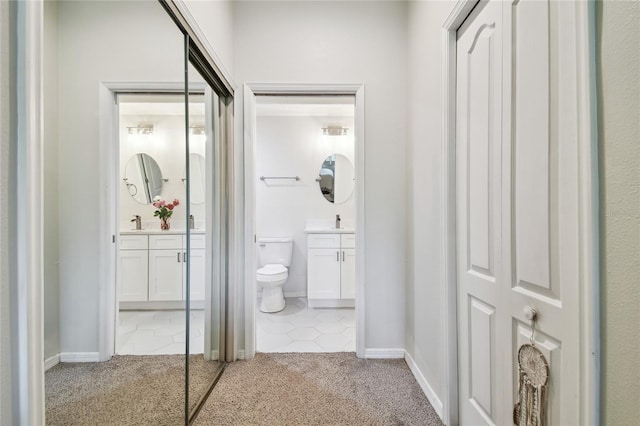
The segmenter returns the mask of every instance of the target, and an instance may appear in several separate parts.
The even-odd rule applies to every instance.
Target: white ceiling
[[[355,101],[354,96],[256,96],[256,116],[295,116],[300,117],[304,116],[321,117],[354,117]]]

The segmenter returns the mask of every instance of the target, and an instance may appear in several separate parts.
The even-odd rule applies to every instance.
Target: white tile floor
[[[167,310],[163,311],[120,311],[117,344],[117,353],[123,355],[150,355],[183,354],[185,350],[185,312],[181,310]],[[190,354],[204,353],[204,310],[192,310],[190,321]]]
[[[286,298],[286,306],[283,311],[276,313],[265,313],[258,311],[259,300],[256,309],[257,351],[262,352],[355,352],[355,310],[351,308],[330,308],[314,309],[308,307],[306,298]]]

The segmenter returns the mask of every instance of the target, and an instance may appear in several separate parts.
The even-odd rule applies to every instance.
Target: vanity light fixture
[[[131,135],[136,134],[141,135],[139,134],[146,135],[152,135],[154,132],[154,125],[152,124],[139,124],[136,126],[127,126],[128,134]]]
[[[205,133],[205,127],[202,125],[192,125],[194,126],[190,126],[190,133],[193,135],[204,135]]]
[[[343,136],[348,134],[348,128],[340,126],[329,126],[322,128],[323,134],[323,135],[327,136]]]

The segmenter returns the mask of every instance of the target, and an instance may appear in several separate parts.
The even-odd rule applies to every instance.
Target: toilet
[[[285,301],[283,293],[283,286],[288,277],[288,267],[291,265],[293,242],[292,238],[260,238],[258,241],[258,260],[260,268],[257,271],[256,277],[258,286],[263,289],[262,300],[260,307],[260,311],[267,313],[279,312],[285,308]]]

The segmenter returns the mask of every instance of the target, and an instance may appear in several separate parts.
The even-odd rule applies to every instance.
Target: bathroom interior
[[[355,252],[355,167],[354,122],[355,100],[353,96],[256,96],[255,195],[257,281],[256,322],[256,350],[260,352],[355,352]]]
[[[119,319],[116,346],[116,354],[145,355],[180,354],[184,352],[185,335],[186,259],[185,242],[187,226],[191,234],[190,273],[190,353],[196,354],[204,353],[205,246],[204,218],[205,214],[205,112],[204,95],[192,93],[189,98],[189,124],[190,214],[186,216],[186,206],[185,117],[184,98],[182,94],[157,94],[123,94],[118,97],[119,122],[120,194],[120,234],[118,290]],[[154,199],[164,200],[172,214],[167,222],[168,229],[161,229],[161,221],[153,212],[162,210],[154,207]]]

